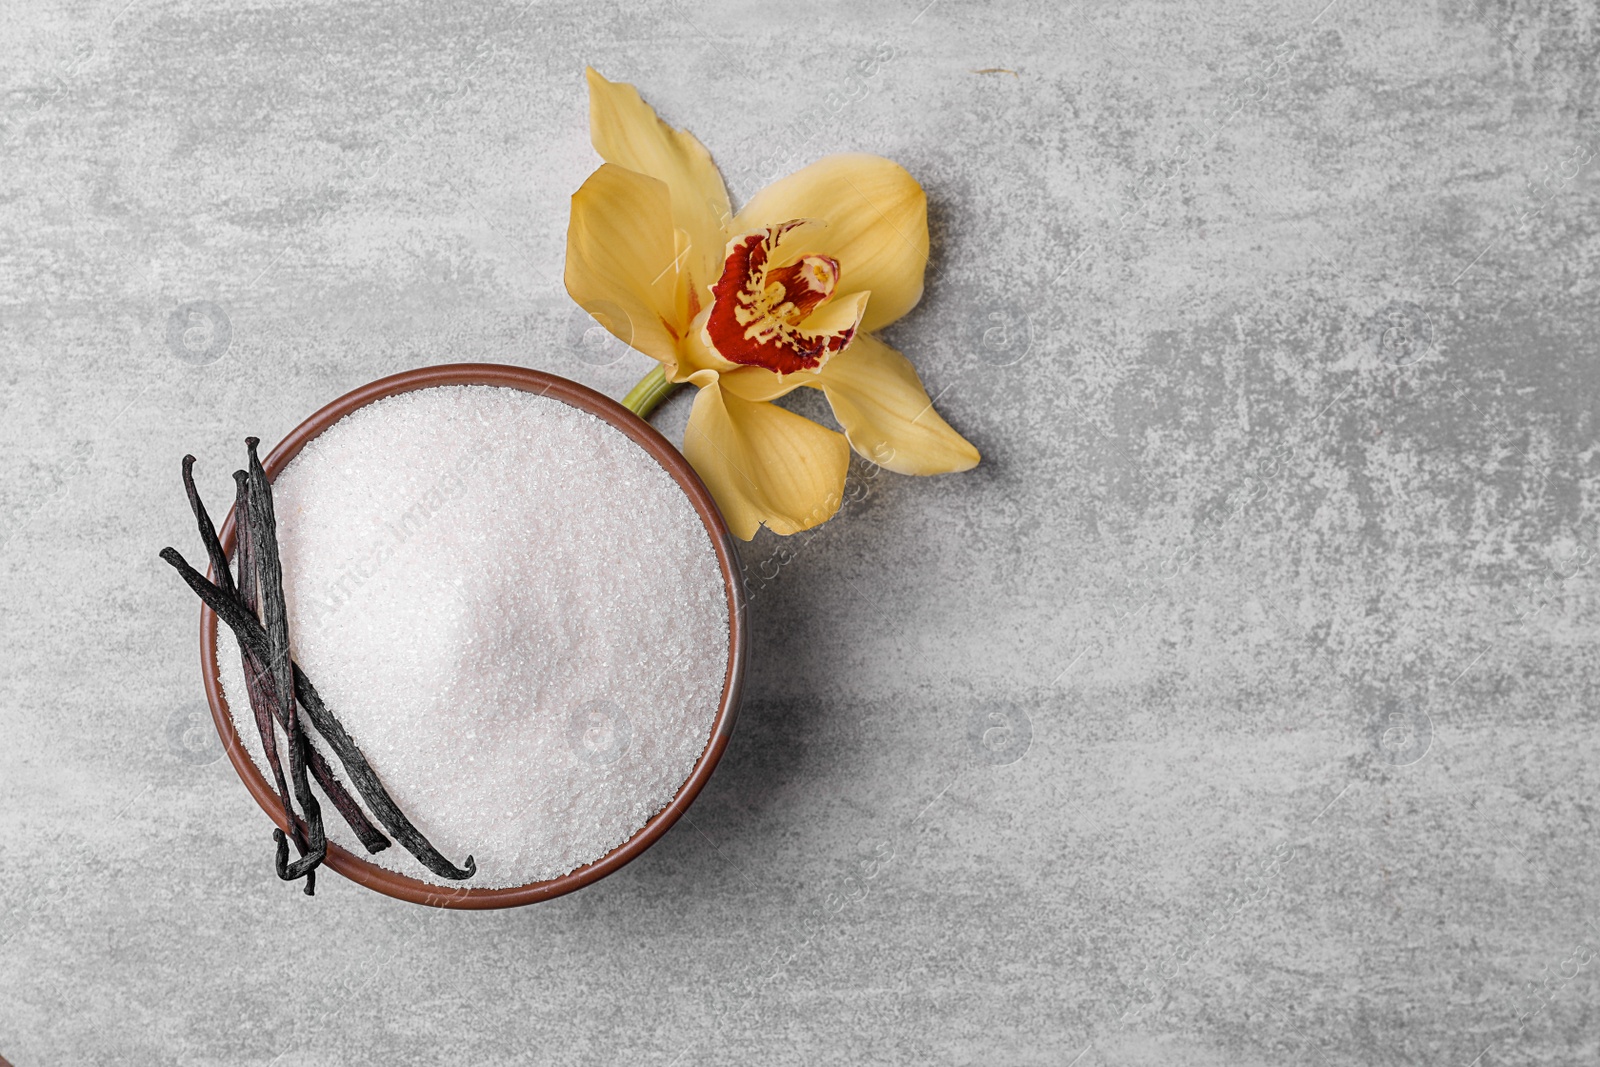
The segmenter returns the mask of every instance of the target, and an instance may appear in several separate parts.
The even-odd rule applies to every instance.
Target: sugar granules
[[[293,654],[357,742],[399,806],[436,847],[458,864],[473,854],[479,871],[465,886],[512,887],[568,873],[622,843],[674,797],[704,749],[721,695],[729,654],[726,594],[709,535],[683,491],[649,454],[603,420],[554,399],[498,386],[446,386],[400,394],[355,411],[315,438],[274,480]],[[223,684],[238,732],[259,769],[265,767],[233,637],[223,628],[218,644]],[[335,813],[328,809],[329,839],[382,866],[432,882],[441,881],[397,845],[370,857]]]

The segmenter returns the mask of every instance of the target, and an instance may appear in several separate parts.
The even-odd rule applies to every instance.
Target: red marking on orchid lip
[[[802,224],[799,219],[739,236],[730,242],[722,275],[712,287],[712,305],[704,329],[709,343],[724,358],[736,364],[763,367],[781,375],[819,369],[829,356],[845,347],[854,336],[856,325],[835,331],[802,330],[800,323],[834,294],[840,278],[840,265],[831,256],[812,254],[784,266],[768,268],[769,257],[783,235]]]
[[[836,260],[822,255],[811,255],[787,266],[770,270],[767,275],[768,287],[775,283],[783,287],[785,305],[774,310],[786,318],[801,319],[830,297],[835,289],[839,273],[839,266]]]

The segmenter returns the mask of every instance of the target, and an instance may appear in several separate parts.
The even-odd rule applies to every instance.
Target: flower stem
[[[674,383],[666,379],[663,366],[659,364],[636,384],[621,401],[622,405],[646,420],[659,404],[680,387],[681,383]]]

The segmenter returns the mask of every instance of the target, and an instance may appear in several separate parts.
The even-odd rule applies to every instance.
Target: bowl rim
[[[739,710],[747,650],[746,598],[738,553],[730,531],[709,491],[680,451],[646,421],[608,396],[570,380],[550,373],[512,365],[463,363],[425,367],[390,375],[352,390],[313,413],[285,436],[261,461],[272,479],[313,439],[345,416],[382,398],[448,384],[508,387],[547,396],[606,420],[650,454],[684,491],[706,529],[716,555],[728,601],[729,653],[721,700],[704,750],[671,801],[621,844],[602,857],[556,878],[506,888],[456,887],[434,884],[384,868],[329,841],[324,865],[362,886],[398,899],[434,907],[470,910],[516,907],[561,896],[611,874],[639,856],[671,828],[687,810],[711,776],[727,746]],[[279,796],[251,759],[237,731],[220,682],[216,644],[218,620],[213,610],[202,605],[200,624],[201,670],[213,720],[231,764],[260,808],[282,829],[287,829]],[[218,534],[225,551],[232,557],[235,516],[231,506]]]

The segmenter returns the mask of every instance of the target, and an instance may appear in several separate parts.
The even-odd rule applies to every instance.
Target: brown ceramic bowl
[[[442,886],[393,872],[329,842],[325,865],[361,885],[403,900],[437,907],[475,909],[514,907],[561,896],[616,871],[650,847],[685,812],[711,776],[729,740],[739,706],[747,640],[744,588],[734,541],[711,496],[682,454],[649,424],[613,400],[582,385],[554,375],[513,366],[486,364],[456,364],[419,369],[387,377],[350,392],[319,410],[294,429],[262,462],[269,477],[275,477],[311,439],[353,410],[394,394],[445,385],[494,385],[544,394],[606,420],[654,457],[683,490],[703,522],[718,559],[727,595],[730,643],[722,697],[705,750],[671,802],[624,843],[601,858],[560,877],[516,887],[498,889]],[[201,608],[201,662],[205,688],[215,723],[228,757],[254,799],[279,826],[286,829],[279,797],[251,760],[238,734],[219,680],[216,641],[218,619],[209,608]],[[235,518],[231,509],[220,533],[223,547],[232,554]]]

